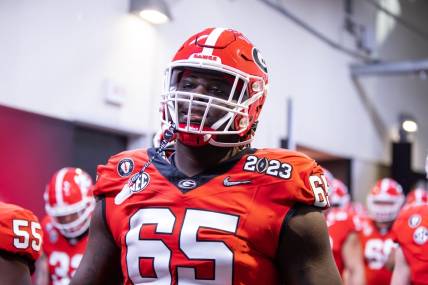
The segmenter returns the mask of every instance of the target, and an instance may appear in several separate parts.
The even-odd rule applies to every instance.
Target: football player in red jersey
[[[400,245],[395,250],[395,264],[391,284],[394,285],[402,285],[413,284],[417,285],[428,284],[428,204],[423,202],[421,203],[416,202],[403,209],[393,226],[394,240]]]
[[[367,205],[369,217],[362,222],[362,230],[359,235],[363,248],[364,259],[366,280],[366,284],[371,285],[375,285],[390,284],[392,273],[387,262],[390,254],[394,246],[391,229],[393,223],[396,218],[405,199],[401,185],[394,180],[389,178],[383,178],[376,183],[367,196]]]
[[[61,169],[54,174],[47,185],[44,196],[47,215],[42,222],[42,227],[44,234],[43,251],[43,255],[38,263],[37,270],[37,284],[42,285],[46,284],[61,285],[69,284],[71,278],[78,266],[85,251],[88,238],[88,230],[92,213],[95,205],[95,201],[92,191],[92,181],[89,175],[81,169],[69,167]]]
[[[40,255],[43,235],[40,224],[36,216],[30,211],[15,205],[0,202],[0,284],[17,284],[24,285],[31,284],[31,274],[34,270],[34,264]]]
[[[358,217],[350,207],[350,195],[347,187],[343,182],[333,177],[329,184],[329,199],[332,207],[326,210],[326,217],[333,255],[337,266],[341,274],[345,284],[365,284],[363,258],[362,259],[361,245],[357,233],[361,228],[361,223]]]
[[[415,203],[419,204],[428,203],[428,191],[425,187],[419,186],[410,191],[406,196],[405,205],[403,206],[403,210],[409,206]]]
[[[98,179],[93,193],[99,198],[92,220],[88,248],[71,284],[118,284],[121,275],[125,284],[280,284],[340,284],[340,277],[331,255],[326,224],[322,210],[329,206],[326,191],[326,182],[321,168],[311,159],[299,153],[277,149],[253,149],[248,147],[254,136],[258,117],[265,99],[268,82],[266,65],[259,51],[239,31],[219,28],[208,28],[188,39],[177,52],[166,73],[165,88],[161,102],[162,119],[167,129],[158,149],[127,151],[111,157],[107,164],[98,167]],[[159,155],[163,148],[176,135],[175,152],[170,156]]]
[[[406,200],[406,205],[398,217],[393,226],[393,232],[394,240],[399,246],[395,250],[395,264],[392,278],[391,285],[408,285],[406,284],[419,285],[428,284],[428,196],[425,187],[418,187],[408,194]],[[427,154],[425,168],[428,179],[428,156]]]

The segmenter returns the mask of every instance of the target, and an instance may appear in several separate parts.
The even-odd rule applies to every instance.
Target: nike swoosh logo
[[[229,176],[225,178],[223,182],[224,186],[228,187],[235,186],[243,184],[250,184],[251,182],[251,180],[242,180],[234,181],[230,181],[230,176]]]

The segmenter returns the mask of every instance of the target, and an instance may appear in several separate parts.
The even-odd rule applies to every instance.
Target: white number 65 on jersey
[[[198,230],[202,227],[207,228],[216,229],[234,234],[237,230],[238,220],[237,216],[216,212],[192,209],[187,209],[184,218],[179,237],[179,244],[180,248],[189,259],[210,260],[214,260],[214,271],[212,280],[204,280],[196,278],[195,268],[177,266],[177,280],[179,284],[196,284],[225,285],[232,284],[233,253],[229,247],[222,241],[218,241],[198,240]],[[130,219],[130,229],[126,236],[127,251],[126,256],[129,278],[136,284],[147,282],[151,284],[171,284],[172,278],[170,267],[172,252],[166,243],[159,239],[140,239],[140,235],[141,227],[146,224],[156,224],[156,233],[163,234],[171,234],[175,226],[176,218],[170,209],[166,208],[147,208],[138,210]],[[157,277],[145,277],[141,276],[139,259],[143,257],[148,258],[153,258],[153,266]]]

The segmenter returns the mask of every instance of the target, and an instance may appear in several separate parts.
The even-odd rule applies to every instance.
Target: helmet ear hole
[[[243,59],[247,61],[251,61],[251,58],[246,56],[244,53],[240,53],[240,54]]]

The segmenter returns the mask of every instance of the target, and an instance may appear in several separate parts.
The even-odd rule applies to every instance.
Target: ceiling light
[[[167,22],[171,20],[171,15],[168,6],[164,0],[130,0],[130,12],[137,15],[141,18],[153,24],[162,24]]]
[[[416,121],[412,115],[406,114],[400,114],[399,117],[399,138],[401,142],[409,142],[412,137],[412,134],[416,133],[418,129],[418,125]]]
[[[413,133],[417,131],[418,127],[417,123],[415,121],[407,119],[402,122],[401,127],[402,127],[404,131]]]

